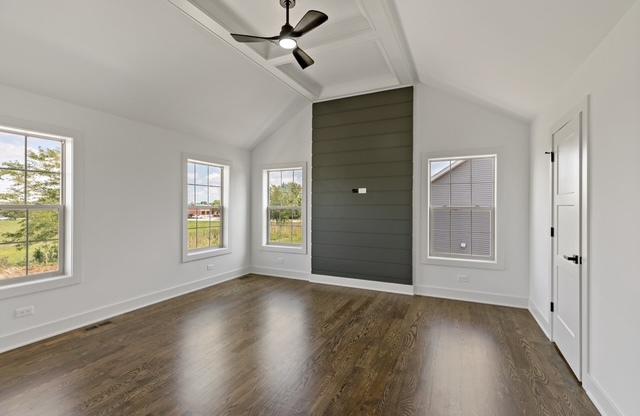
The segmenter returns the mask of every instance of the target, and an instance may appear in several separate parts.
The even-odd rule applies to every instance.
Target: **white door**
[[[553,299],[554,303],[553,322],[553,340],[580,381],[581,377],[581,265],[582,261],[581,244],[581,144],[582,138],[580,112],[573,118],[553,133],[553,155],[555,160],[553,164],[553,223],[555,236],[553,240]]]

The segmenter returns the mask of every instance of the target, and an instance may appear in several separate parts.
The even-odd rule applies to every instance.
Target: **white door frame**
[[[579,381],[584,380],[584,375],[589,374],[589,296],[590,283],[589,278],[589,214],[588,181],[589,177],[588,162],[588,146],[590,133],[589,110],[590,97],[586,96],[577,106],[558,121],[552,128],[550,133],[552,148],[554,152],[553,135],[571,120],[578,117],[581,135],[580,152],[580,228],[580,254],[582,262],[580,269],[581,289],[580,298],[580,325],[581,329],[580,346],[580,371],[577,376]],[[554,241],[550,239],[550,271],[551,303],[556,301],[554,274],[554,255],[553,251]],[[554,208],[554,163],[550,164],[551,221],[552,227],[556,227],[556,222]],[[551,340],[554,341],[554,318],[551,314],[550,325]]]

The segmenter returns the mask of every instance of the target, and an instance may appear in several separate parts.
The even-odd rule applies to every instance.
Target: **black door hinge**
[[[550,236],[553,237],[555,236],[555,228],[553,227],[551,227],[550,232]]]
[[[550,305],[550,311],[553,312],[554,312],[554,302],[551,302]]]
[[[544,153],[550,155],[550,158],[552,163],[555,162],[555,152],[551,151],[550,152],[546,152]]]

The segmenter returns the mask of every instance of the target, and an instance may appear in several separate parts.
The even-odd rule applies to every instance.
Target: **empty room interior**
[[[640,153],[640,0],[0,0],[0,416],[213,415],[640,416],[640,273],[635,257],[639,255]]]

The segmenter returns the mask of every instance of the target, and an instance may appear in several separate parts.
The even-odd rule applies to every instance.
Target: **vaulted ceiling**
[[[288,53],[274,46],[238,44],[229,36],[229,32],[269,35],[277,34],[285,19],[278,0],[32,0],[0,0],[0,83],[168,128],[249,148],[278,127],[287,117],[304,103],[423,82],[442,86],[530,119],[585,59],[636,0],[625,0],[298,0],[290,18],[294,24],[311,8],[328,13],[330,21],[301,39],[300,46],[317,61],[303,72]]]
[[[572,75],[636,0],[399,0],[395,0],[401,20],[421,81],[453,88],[527,118],[534,116],[564,82]]]

